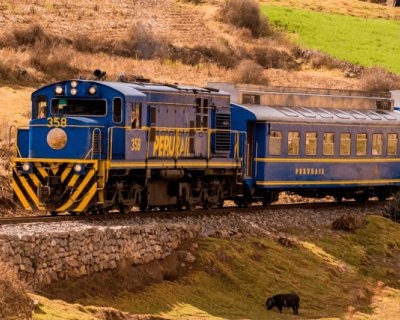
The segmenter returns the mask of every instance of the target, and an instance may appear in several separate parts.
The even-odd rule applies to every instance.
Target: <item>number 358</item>
[[[50,127],[60,127],[65,128],[67,125],[67,118],[53,117],[55,118],[50,117],[46,119],[48,120],[48,122],[47,126]]]
[[[131,141],[131,151],[140,151],[141,149],[141,138],[132,138]]]

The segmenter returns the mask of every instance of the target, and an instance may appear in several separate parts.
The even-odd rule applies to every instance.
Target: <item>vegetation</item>
[[[229,23],[237,27],[241,28],[245,28],[249,30],[254,37],[257,37],[269,35],[271,32],[269,28],[268,23],[266,17],[261,15],[259,5],[257,1],[253,0],[225,0],[225,2],[223,3],[219,14],[222,21]]]
[[[31,319],[32,312],[33,308],[33,304],[30,298],[27,293],[27,286],[20,281],[17,277],[16,273],[10,267],[6,265],[2,262],[0,262],[0,319],[9,320],[20,320]]]
[[[400,275],[396,266],[400,255],[400,226],[382,217],[372,216],[367,219],[367,224],[351,233],[345,232],[324,230],[322,236],[320,231],[314,233],[307,230],[290,230],[298,239],[296,245],[285,246],[274,240],[249,238],[235,239],[209,239],[201,241],[195,270],[176,280],[157,283],[140,290],[121,290],[121,285],[127,286],[127,278],[93,282],[93,286],[86,280],[75,280],[68,283],[68,287],[61,285],[52,288],[51,294],[56,295],[67,291],[80,292],[81,297],[77,301],[86,305],[109,305],[132,313],[155,314],[175,319],[183,318],[232,319],[289,319],[293,317],[290,310],[286,309],[281,316],[277,310],[266,311],[264,303],[267,297],[277,293],[294,291],[301,296],[300,313],[301,318],[346,317],[350,305],[357,312],[365,314],[371,313],[371,299],[376,293],[376,281],[383,281],[393,288],[387,292],[395,299],[400,296],[399,285]],[[103,292],[113,292],[114,285],[119,289],[119,294],[111,297]],[[390,315],[383,313],[380,318],[390,318]]]
[[[400,22],[391,20],[373,19],[368,19],[336,14],[329,14],[299,9],[262,5],[261,11],[277,29],[289,32],[293,34],[293,38],[299,45],[323,51],[338,59],[348,61],[368,67],[383,67],[393,72],[400,73],[400,66],[398,62],[400,39],[398,35],[400,32]]]

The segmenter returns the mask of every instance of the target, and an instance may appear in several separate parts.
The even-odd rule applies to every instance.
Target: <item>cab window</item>
[[[271,131],[269,137],[269,144],[268,151],[270,155],[281,155],[282,134],[280,131]]]
[[[113,99],[113,110],[112,115],[114,124],[115,123],[120,123],[122,120],[122,99],[120,98],[117,98]]]
[[[140,120],[142,103],[135,103],[135,104],[131,104],[131,128],[140,128],[141,121]]]
[[[288,155],[299,155],[300,143],[300,133],[298,132],[288,132]]]
[[[45,96],[39,96],[35,98],[34,107],[32,118],[35,119],[39,119],[48,117],[47,116],[47,97]]]

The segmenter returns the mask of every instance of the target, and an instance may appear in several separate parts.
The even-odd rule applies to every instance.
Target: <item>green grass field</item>
[[[396,73],[400,73],[400,65],[398,61],[400,54],[400,21],[377,19],[368,19],[336,14],[329,14],[299,9],[262,5],[261,8],[262,13],[268,16],[270,23],[278,29],[293,34],[294,41],[300,45],[307,48],[320,50],[336,58],[369,67],[382,67]]]

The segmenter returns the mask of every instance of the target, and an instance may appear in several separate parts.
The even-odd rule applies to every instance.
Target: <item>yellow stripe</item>
[[[76,174],[71,178],[71,179],[68,184],[67,187],[73,187],[78,179],[79,179],[80,175]]]
[[[257,184],[262,185],[270,186],[283,185],[304,185],[302,184],[311,185],[333,185],[340,184],[338,185],[355,184],[379,184],[396,183],[400,182],[400,179],[392,179],[390,180],[351,180],[329,181],[256,181]]]
[[[61,176],[61,182],[64,182],[67,177],[72,169],[72,167],[66,167]]]
[[[95,194],[97,190],[97,184],[93,184],[93,185],[85,197],[81,202],[79,206],[74,210],[81,213],[87,206],[89,202],[93,197]]]
[[[23,206],[26,210],[32,210],[32,209],[27,200],[23,194],[21,190],[14,179],[12,183],[13,189],[19,200]]]
[[[73,194],[70,198],[64,205],[57,209],[58,212],[62,212],[67,210],[74,202],[75,201],[86,186],[93,176],[95,172],[95,170],[90,170],[78,188]],[[79,175],[75,175],[74,177],[77,176]]]
[[[44,207],[40,205],[39,200],[34,192],[28,183],[25,177],[24,176],[20,176],[18,177],[22,184],[25,189],[29,195],[32,200],[35,204],[40,210],[44,210]]]
[[[51,162],[50,167],[53,173],[53,175],[56,175],[59,169],[59,165],[58,167],[57,163],[52,163]]]
[[[44,168],[40,165],[41,166],[35,166],[36,169],[37,167],[37,169],[42,176],[44,178],[48,177],[48,174]]]
[[[94,128],[104,128],[104,126],[94,126],[78,125],[68,125],[64,127],[61,128],[64,128]],[[30,125],[30,127],[47,127],[52,128],[56,126],[49,127],[49,125],[47,124],[37,124],[33,125]]]
[[[400,158],[384,158],[386,159],[378,158],[368,158],[370,159],[362,158],[346,158],[348,159],[328,158],[321,159],[319,158],[255,158],[255,161],[260,162],[274,163],[287,162],[306,162],[311,163],[309,162],[316,163],[320,162],[327,163],[354,163],[359,162],[364,163],[387,162],[400,162]]]
[[[32,180],[36,187],[38,187],[40,183],[40,182],[36,175],[32,173],[30,174],[29,175],[29,176]]]
[[[41,158],[15,158],[11,161],[16,162],[36,162],[55,163],[80,163],[84,164],[87,163],[91,163],[96,164],[97,162],[97,160],[93,160],[73,159],[61,159]]]
[[[113,162],[115,163],[111,163],[110,167],[114,168],[125,167],[146,167],[146,163],[144,162],[136,162],[138,163],[132,162],[127,163],[125,162],[121,163],[117,163]],[[207,165],[206,161],[198,162],[180,161],[176,163],[177,168],[179,166],[195,166],[206,167]],[[151,162],[147,163],[147,167],[164,167],[166,166],[173,167],[175,166],[175,162],[171,161],[167,162]],[[219,162],[209,162],[208,167],[214,166],[231,167],[237,167],[242,165],[239,163]]]

